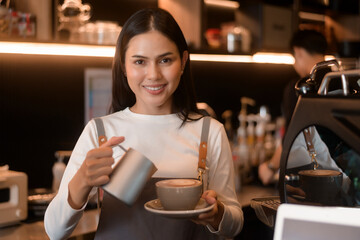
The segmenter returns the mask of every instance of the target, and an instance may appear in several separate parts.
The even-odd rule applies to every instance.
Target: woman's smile
[[[162,84],[160,85],[144,85],[144,88],[151,94],[152,94],[156,95],[161,93],[161,91],[162,93],[167,84]]]

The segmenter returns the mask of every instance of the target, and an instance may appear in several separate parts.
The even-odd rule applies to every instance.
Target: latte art
[[[201,182],[197,180],[191,179],[168,179],[170,180],[165,180],[157,183],[158,186],[163,187],[185,187],[196,186],[201,185]]]

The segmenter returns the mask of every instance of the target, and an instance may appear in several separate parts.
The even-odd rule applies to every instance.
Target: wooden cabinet
[[[203,11],[204,5],[203,0],[158,0],[158,6],[170,12],[178,23],[183,31],[185,37],[188,42],[188,44],[192,46],[196,49],[200,49],[203,47],[203,43],[202,32],[204,31],[203,20]]]

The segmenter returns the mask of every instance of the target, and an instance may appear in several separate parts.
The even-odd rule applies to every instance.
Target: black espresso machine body
[[[319,63],[315,65],[308,80],[300,80],[294,88],[299,92],[299,97],[292,117],[283,140],[283,148],[280,162],[279,187],[279,196],[272,196],[252,199],[251,204],[260,220],[268,226],[274,227],[278,207],[283,203],[292,203],[306,205],[360,207],[360,69],[348,70],[342,70],[336,59]],[[329,68],[330,64],[336,66],[338,71],[331,71],[325,75],[320,83],[314,81],[319,68]],[[318,136],[317,143],[308,145],[314,148],[308,147],[305,131],[312,132],[314,136]],[[329,172],[334,174],[330,176],[314,177],[302,173],[320,173]],[[329,82],[337,81],[335,85]],[[327,156],[326,162],[322,157]],[[323,149],[318,149],[319,144]],[[300,155],[297,159],[293,156]],[[298,143],[302,142],[301,148]],[[309,142],[313,143],[311,137]]]
[[[350,207],[360,206],[360,96],[359,92],[360,84],[360,69],[334,72],[326,74],[316,93],[309,93],[300,95],[293,115],[288,127],[283,143],[283,148],[280,165],[279,187],[279,191],[281,203],[296,203],[309,205],[352,206]],[[330,163],[317,165],[316,157],[316,148],[314,156],[315,161],[312,161],[310,150],[308,156],[307,164],[293,167],[291,155],[297,138],[305,131],[311,128],[321,137],[328,154]],[[319,170],[317,169],[335,170],[341,175],[339,184],[339,191],[335,201],[328,202],[315,199],[308,199],[312,192],[318,192],[323,195],[337,187],[336,185],[332,185],[336,178],[323,175],[315,177],[313,182],[306,184],[315,189],[306,191],[304,179],[301,179],[300,171],[311,170]],[[328,89],[329,81],[336,78],[342,83],[342,90],[336,94],[330,94]],[[315,186],[325,180],[329,181],[322,186]],[[303,137],[307,145],[308,143],[306,137]]]

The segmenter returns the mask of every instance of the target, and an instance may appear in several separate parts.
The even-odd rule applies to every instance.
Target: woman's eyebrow
[[[134,55],[130,57],[135,58],[149,58],[147,57],[140,55]]]
[[[167,52],[165,53],[164,53],[158,56],[158,58],[163,57],[174,54],[171,52]]]
[[[167,53],[160,54],[160,55],[155,58],[158,58],[165,57],[166,56],[174,54],[171,52],[165,52]],[[135,58],[142,58],[146,59],[150,58],[145,56],[139,55],[134,55],[130,57]]]

